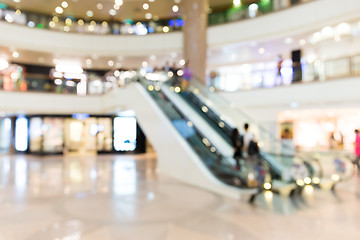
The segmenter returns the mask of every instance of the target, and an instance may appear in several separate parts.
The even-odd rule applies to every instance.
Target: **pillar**
[[[193,75],[204,84],[206,84],[206,77],[207,39],[207,28],[208,16],[207,12],[208,8],[208,0],[183,0],[182,3],[183,11],[183,15],[185,23],[183,30],[184,54],[184,59],[190,61],[190,67],[193,71]]]

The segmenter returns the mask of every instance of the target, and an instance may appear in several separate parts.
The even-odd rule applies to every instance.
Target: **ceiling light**
[[[59,19],[58,18],[57,16],[54,16],[52,19],[53,22],[57,23]]]
[[[179,7],[176,5],[175,4],[172,8],[173,13],[174,12],[178,12],[179,11]]]
[[[7,22],[12,23],[14,21],[13,17],[9,14],[6,14],[5,19]]]
[[[70,27],[68,26],[64,26],[64,30],[65,32],[69,32],[70,31]]]
[[[67,8],[68,7],[68,3],[65,1],[64,0],[61,4],[61,5],[63,8]]]
[[[63,8],[62,8],[58,6],[58,7],[55,8],[55,12],[59,14],[63,13]]]
[[[145,15],[146,19],[151,19],[152,18],[152,14],[150,13],[146,13]]]
[[[156,0],[149,0],[149,2],[154,2]]]
[[[145,3],[143,5],[143,9],[146,10],[150,9],[149,8],[149,4]]]
[[[233,0],[233,4],[235,7],[239,7],[241,5],[241,1],[239,0]]]
[[[184,61],[183,59],[179,61],[179,64],[182,66],[186,65],[185,64],[185,59]]]
[[[108,64],[110,67],[114,66],[114,61],[110,60],[109,59]]]
[[[81,19],[78,20],[78,25],[82,26],[83,24],[84,26],[84,21]]]
[[[49,24],[50,27],[53,28],[54,28],[56,24],[54,23],[56,22],[50,21]]]
[[[86,12],[86,15],[89,17],[93,17],[93,12],[89,10],[89,11]]]
[[[108,27],[108,24],[105,20],[104,22],[103,20],[102,25],[104,28]]]
[[[15,14],[19,16],[20,14],[21,16],[21,10],[19,9],[18,8],[15,12]]]
[[[72,24],[72,20],[70,18],[66,18],[65,23],[67,26],[71,26]]]
[[[335,31],[337,35],[343,35],[350,34],[351,32],[351,27],[348,23],[342,22],[344,23],[340,23],[336,28]]]
[[[92,60],[90,59],[86,59],[85,63],[87,64],[85,65],[91,65],[92,64]]]
[[[91,25],[95,27],[96,26],[96,22],[93,20],[90,22],[90,26]]]
[[[55,79],[54,83],[57,85],[61,85],[62,84],[62,80],[60,79]]]
[[[21,2],[21,0],[12,0],[17,3]]]
[[[169,32],[169,27],[168,26],[164,26],[162,30],[163,30],[164,34],[165,33]]]
[[[116,4],[120,6],[123,4],[123,0],[115,0],[115,4]]]
[[[76,85],[74,81],[69,80],[68,81],[67,80],[65,84],[67,85],[65,86],[74,87]]]
[[[97,7],[99,10],[103,9],[103,4],[99,3],[98,2]]]
[[[12,53],[12,55],[14,58],[18,58],[20,56],[19,52],[15,51]]]
[[[285,44],[291,44],[293,41],[294,40],[290,37],[289,37],[284,40]]]
[[[113,8],[116,10],[119,10],[120,9],[120,5],[114,4]]]
[[[249,10],[252,11],[257,11],[258,9],[258,5],[254,3],[249,5]]]
[[[332,28],[333,27],[327,26],[323,28],[322,27],[321,33],[323,38],[332,38],[334,36],[334,32]]]
[[[109,12],[110,15],[115,16],[116,14],[116,10],[114,9],[110,9]]]
[[[265,53],[265,49],[263,48],[259,48],[258,52],[260,53],[258,54],[264,54]]]
[[[55,71],[54,73],[53,71],[53,77],[56,78],[63,78],[63,73]]]
[[[300,41],[299,39],[299,44],[302,46],[306,44],[306,40],[305,39],[301,39]]]
[[[143,67],[147,67],[148,65],[149,64],[145,61],[143,61],[142,64]]]
[[[35,27],[35,23],[33,21],[29,21],[27,25],[27,26],[32,28]]]

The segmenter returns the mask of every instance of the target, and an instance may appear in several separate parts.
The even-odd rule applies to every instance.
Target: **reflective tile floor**
[[[156,174],[155,168],[156,164],[155,156],[147,155],[104,155],[82,158],[76,157],[48,156],[44,157],[23,155],[11,156],[1,155],[0,160],[0,240],[106,240],[110,239],[129,240],[229,240],[237,239],[246,240],[271,239],[276,240],[319,239],[350,240],[360,239],[360,199],[357,194],[360,187],[357,176],[337,187],[336,195],[328,191],[309,188],[304,192],[302,197],[294,198],[283,197],[268,192],[258,197],[252,206],[246,202],[229,199],[182,183],[168,177]]]

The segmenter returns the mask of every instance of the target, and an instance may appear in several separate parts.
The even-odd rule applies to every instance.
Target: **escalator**
[[[298,158],[282,155],[274,151],[268,151],[272,148],[284,148],[284,146],[269,146],[270,141],[273,145],[277,144],[275,140],[271,139],[272,140],[267,142],[267,151],[261,150],[258,156],[252,156],[251,160],[247,159],[242,160],[242,167],[251,165],[254,162],[266,165],[271,175],[273,191],[281,193],[283,195],[289,195],[295,193],[300,192],[306,183],[309,184],[311,181],[311,177],[318,173],[313,166],[313,164],[307,163]],[[192,109],[196,114],[209,124],[215,133],[211,133],[210,135],[215,135],[223,140],[225,143],[220,151],[222,155],[229,157],[233,154],[231,139],[231,134],[236,125],[227,120],[223,115],[218,113],[214,107],[212,101],[203,97],[201,99],[203,89],[199,87],[190,87],[189,91],[181,92],[175,84],[174,88],[174,82],[179,82],[176,80],[168,81],[162,84],[162,90],[168,98],[174,99],[178,101],[178,105],[182,106],[186,105]],[[260,147],[264,145],[264,142],[259,142]],[[269,138],[272,137],[268,135],[265,137]]]
[[[243,190],[252,190],[255,195],[266,188],[270,188],[271,176],[269,173],[269,166],[264,162],[259,162],[255,164],[249,164],[241,162],[242,166],[240,170],[236,169],[234,166],[235,161],[232,157],[232,148],[220,137],[218,132],[214,130],[213,126],[190,106],[186,106],[178,102],[182,100],[169,95],[169,88],[162,88],[162,84],[140,77],[139,81],[144,88],[181,136],[196,155],[200,158],[202,163],[206,168],[215,178],[228,186]]]
[[[236,109],[219,95],[208,90],[200,84],[193,81],[193,84],[186,93],[180,93],[179,95],[200,114],[205,117],[227,142],[230,143],[230,135],[232,130],[236,127],[240,129],[243,124],[247,121],[252,126],[252,130],[256,131],[261,149],[259,157],[269,164],[273,182],[273,188],[278,190],[287,189],[286,192],[290,192],[301,191],[302,187],[308,184],[318,187],[334,189],[336,183],[342,180],[351,178],[352,169],[348,156],[339,156],[339,154],[330,156],[334,169],[329,172],[324,170],[324,166],[328,166],[330,161],[325,164],[323,160],[330,157],[323,154],[325,153],[315,155],[295,153],[294,147],[285,142],[280,141],[266,130],[257,124],[250,118]]]

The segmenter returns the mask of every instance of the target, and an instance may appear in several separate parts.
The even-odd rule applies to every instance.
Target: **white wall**
[[[82,113],[90,113],[99,114],[103,113],[103,109],[101,103],[102,96],[90,96],[80,97],[75,95],[67,94],[44,93],[28,92],[12,92],[0,91],[0,111],[12,114],[15,113],[40,114],[59,114]]]
[[[0,42],[1,46],[13,47],[25,50],[30,50],[48,53],[69,54],[77,56],[90,55],[95,54],[99,56],[115,56],[119,55],[128,56],[144,56],[156,53],[170,53],[173,51],[180,51],[182,48],[182,32],[163,34],[152,34],[145,36],[121,35],[123,36],[111,35],[97,35],[70,33],[65,33],[41,29],[31,28],[14,24],[10,24],[5,22],[0,22]]]

